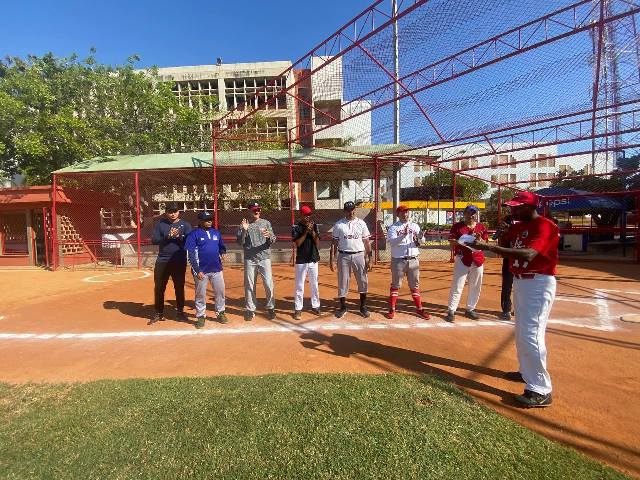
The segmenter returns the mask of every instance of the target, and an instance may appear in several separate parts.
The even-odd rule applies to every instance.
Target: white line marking
[[[39,340],[102,339],[125,338],[206,336],[231,335],[263,333],[312,333],[322,331],[384,330],[409,329],[439,329],[462,328],[495,327],[513,327],[513,323],[504,321],[481,320],[476,322],[475,321],[448,323],[443,321],[411,323],[367,324],[319,324],[308,326],[276,326],[229,328],[225,327],[200,330],[172,330],[109,332],[61,333],[0,333],[0,340],[23,340],[28,339]],[[606,325],[588,325],[580,322],[585,319],[580,317],[567,319],[552,319],[547,323],[601,331],[612,331],[616,329],[608,323],[614,318],[608,317]]]
[[[613,292],[618,293],[631,294],[640,295],[640,291],[627,291],[611,289],[598,289],[599,291],[606,292]]]
[[[613,328],[610,316],[609,304],[608,299],[608,295],[601,290],[597,289],[595,290],[596,296],[596,300],[595,302],[598,308],[598,314],[601,325],[602,323],[606,327]]]
[[[95,283],[103,283],[121,281],[128,281],[140,279],[148,277],[152,274],[145,270],[137,272],[131,272],[129,271],[125,272],[109,273],[96,275],[83,278],[82,281],[86,282]],[[138,273],[143,275],[131,278],[116,279],[96,280],[98,278],[116,275],[127,275],[134,273]]]

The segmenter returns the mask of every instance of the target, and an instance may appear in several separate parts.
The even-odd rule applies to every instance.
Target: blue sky
[[[3,25],[0,31],[0,56],[39,54],[51,51],[60,56],[65,56],[73,52],[83,55],[92,47],[96,47],[98,60],[104,63],[124,63],[129,55],[138,54],[141,58],[140,66],[169,66],[206,64],[215,63],[216,57],[222,57],[225,63],[276,60],[293,60],[304,54],[355,15],[372,3],[372,0],[278,0],[269,2],[264,0],[167,1],[163,0],[109,0],[97,2],[74,0],[56,0],[50,1],[23,0],[15,2],[2,2]]]

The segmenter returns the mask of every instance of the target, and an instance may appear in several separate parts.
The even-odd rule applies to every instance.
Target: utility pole
[[[394,144],[400,144],[400,124],[399,93],[399,84],[396,82],[399,78],[399,49],[397,16],[398,10],[397,0],[391,0],[392,4],[392,15],[394,19],[393,24],[393,47],[394,73],[396,81],[394,84]],[[393,200],[393,210],[392,214],[395,222],[395,215],[396,209],[400,203],[400,191],[401,169],[400,165],[394,163],[393,170],[393,186],[392,190]]]

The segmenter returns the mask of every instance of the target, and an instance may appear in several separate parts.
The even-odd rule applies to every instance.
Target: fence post
[[[44,246],[45,254],[45,264],[48,269],[50,267],[49,256],[49,238],[47,226],[47,207],[42,207],[43,225]]]
[[[456,190],[456,171],[452,172],[453,177],[452,182],[452,227],[456,222],[456,201],[457,197]],[[454,264],[455,258],[454,254],[455,250],[452,245],[450,248],[450,257],[449,262]]]
[[[142,266],[141,249],[141,223],[140,200],[139,177],[139,172],[134,172],[135,182],[136,206],[136,218],[137,240],[137,262],[138,270],[140,270]]]
[[[374,264],[379,264],[379,231],[378,218],[379,206],[380,176],[379,163],[379,159],[376,155],[375,159],[374,172],[374,210],[375,208],[374,217],[374,240],[375,244],[374,249]]]
[[[214,225],[215,229],[219,229],[218,218],[218,208],[217,175],[217,170],[216,139],[213,132],[213,125],[212,128],[212,157],[213,179],[213,196],[214,218]]]
[[[52,270],[55,271],[58,265],[58,254],[57,223],[57,175],[53,173],[52,190],[52,217],[51,221],[52,237]]]
[[[640,263],[640,194],[638,194],[636,198],[636,230],[635,234],[636,244],[636,263]]]
[[[289,179],[290,201],[291,224],[292,228],[295,223],[294,202],[294,192],[293,161],[291,141],[291,130],[288,130],[287,135],[287,142],[289,158]],[[295,261],[295,245],[292,241],[291,246],[291,263],[293,264]]]
[[[453,172],[452,189],[452,201],[453,199],[452,210],[453,216],[452,220],[452,224],[456,224],[456,201],[457,197],[456,188],[456,181],[457,179],[456,172]]]
[[[501,185],[498,185],[498,189],[497,210],[497,225],[500,225],[502,218],[502,214],[501,210],[502,204],[502,194]]]

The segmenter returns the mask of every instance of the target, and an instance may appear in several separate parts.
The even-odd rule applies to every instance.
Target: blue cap
[[[212,214],[210,212],[206,211],[200,211],[197,216],[198,220],[204,221],[207,220],[212,220],[213,218]]]
[[[467,205],[464,210],[464,212],[468,212],[477,213],[479,212],[479,208],[477,206],[473,205]]]

